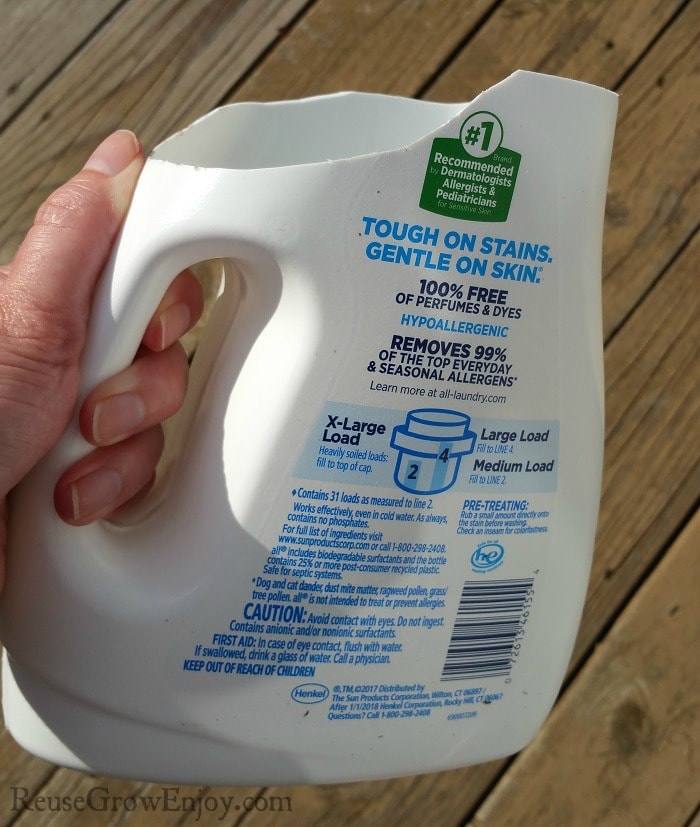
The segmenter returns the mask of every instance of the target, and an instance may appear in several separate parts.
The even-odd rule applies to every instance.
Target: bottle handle
[[[80,372],[79,390],[73,422],[52,454],[54,471],[59,473],[93,449],[80,435],[77,413],[87,394],[101,382],[125,369],[134,359],[148,324],[173,279],[183,270],[199,262],[215,258],[249,261],[253,270],[263,266],[268,267],[273,256],[251,237],[251,231],[238,233],[236,216],[228,208],[225,226],[216,226],[223,220],[218,207],[193,211],[191,201],[200,201],[202,188],[195,168],[149,159],[142,173],[126,218],[95,291]]]
[[[210,521],[221,513],[229,541],[246,534],[226,506],[227,491],[221,444],[230,396],[228,383],[233,383],[239,395],[250,397],[250,388],[240,374],[263,328],[280,315],[285,240],[271,234],[250,197],[244,197],[240,177],[225,170],[203,169],[150,159],[144,167],[125,221],[96,289],[80,371],[79,389],[73,418],[63,436],[14,492],[8,561],[7,616],[17,616],[23,596],[38,589],[33,572],[52,570],[44,581],[54,603],[64,599],[69,606],[77,594],[99,593],[102,608],[124,614],[147,602],[149,611],[192,588],[192,582],[203,575],[202,556],[189,553],[197,541],[198,525],[186,508],[205,510]],[[204,336],[211,358],[205,359],[196,379],[207,383],[206,411],[202,410],[196,393],[185,402],[185,414],[170,443],[179,447],[186,441],[197,446],[188,457],[194,463],[190,474],[178,475],[165,469],[164,478],[144,500],[116,523],[101,521],[77,529],[61,521],[53,505],[53,491],[61,473],[95,449],[80,433],[78,413],[86,395],[98,384],[128,366],[137,354],[146,327],[172,280],[186,267],[210,259],[225,259],[242,275],[240,314],[233,293],[217,309],[216,326],[227,338],[225,351],[216,351],[216,336]],[[161,522],[177,526],[179,543],[161,542]],[[298,367],[284,380],[295,383],[302,368]],[[208,382],[220,368],[222,382]],[[163,520],[148,519],[157,507]],[[218,546],[211,544],[206,553],[216,555]],[[264,412],[270,417],[279,415],[276,408]]]

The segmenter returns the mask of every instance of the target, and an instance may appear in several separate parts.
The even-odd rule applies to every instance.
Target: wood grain
[[[575,661],[596,641],[596,629],[604,628],[632,588],[639,582],[659,551],[695,504],[700,484],[696,438],[698,431],[698,389],[700,385],[700,341],[697,324],[699,295],[697,288],[697,265],[700,248],[700,233],[696,235],[606,350],[608,433],[601,508],[594,560],[584,618],[575,649]]]
[[[684,824],[693,813],[700,798],[700,776],[697,760],[700,744],[700,674],[697,659],[700,643],[700,617],[697,612],[697,585],[700,581],[700,515],[696,515],[668,552],[646,584],[632,600],[583,671],[558,704],[549,721],[529,749],[516,760],[469,824],[475,827],[559,827],[564,824],[574,827],[673,827]]]
[[[292,813],[238,810],[223,823],[317,827],[360,824],[381,827],[424,825],[491,827],[577,824],[698,826],[698,674],[697,550],[700,538],[696,507],[700,485],[697,387],[700,383],[697,278],[699,255],[698,33],[700,29],[700,0],[580,0],[477,0],[466,5],[462,0],[288,0],[221,2],[211,0],[68,0],[60,5],[46,0],[0,0],[0,176],[0,261],[9,259],[45,195],[80,166],[100,137],[120,125],[135,128],[148,146],[224,100],[289,98],[353,88],[447,100],[466,100],[519,67],[556,73],[616,88],[622,95],[606,216],[604,256],[604,325],[606,337],[606,452],[600,520],[586,607],[569,674],[571,683],[535,741],[511,763],[505,760],[449,772],[377,782],[288,788],[214,788],[212,794],[291,796]],[[102,784],[113,795],[159,795],[161,785],[92,777],[54,767],[21,751],[4,731],[0,735],[0,826],[52,824],[188,825],[221,823],[216,814],[158,811],[19,813],[11,811],[13,785],[50,796],[79,796]],[[181,787],[181,795],[207,795],[207,789]]]
[[[700,5],[696,3],[627,3],[593,0],[567,5],[554,1],[538,3],[516,0],[502,4],[473,39],[426,93],[431,100],[460,100],[466,78],[471,96],[519,68],[559,74],[616,89],[620,94],[620,107],[610,180],[604,250],[605,337],[612,333],[697,226],[699,198],[696,158],[700,152],[700,136],[696,127],[700,116],[700,87],[699,70]],[[517,50],[493,49],[493,43],[518,43]]]
[[[485,0],[466,3],[460,0],[374,0],[370,3],[352,0],[319,0],[280,44],[228,100],[257,100],[286,99],[353,89],[412,96],[438,71],[443,63],[475,27],[492,4]]]
[[[694,2],[687,6],[620,87],[620,114],[610,179],[604,252],[604,278],[605,333],[607,338],[623,322],[634,303],[641,298],[697,229],[700,212],[700,184],[697,161],[700,151],[700,51],[700,3]]]
[[[50,82],[53,75],[59,72],[100,24],[104,22],[119,4],[120,0],[63,0],[59,3],[49,0],[36,0],[30,3],[13,0],[0,0],[0,129],[45,84]]]
[[[642,56],[684,4],[684,0],[672,0],[663,3],[647,2],[628,3],[605,0],[583,0],[573,3],[564,3],[559,0],[503,0],[492,13],[469,42],[427,89],[426,96],[435,100],[462,100],[466,89],[469,99],[519,68],[559,75],[613,88],[635,67]]]
[[[0,261],[10,260],[42,200],[78,169],[101,139],[116,128],[134,128],[147,148],[215,106],[228,89],[246,73],[308,0],[271,0],[262,4],[249,0],[221,4],[215,0],[191,2],[172,0],[133,0],[120,8],[105,28],[99,30],[57,77],[0,133],[0,176],[3,181],[3,197],[0,203]]]

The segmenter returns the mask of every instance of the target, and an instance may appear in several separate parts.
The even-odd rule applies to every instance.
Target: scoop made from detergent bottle
[[[615,94],[580,82],[518,71],[468,104],[442,104],[355,92],[274,104],[235,104],[213,112],[157,147],[145,163],[126,221],[97,291],[81,374],[81,396],[132,361],[149,318],[175,274],[197,261],[222,258],[227,282],[193,363],[190,398],[167,477],[129,522],[73,528],[59,521],[51,496],[59,473],[89,450],[75,424],[12,496],[6,585],[0,603],[4,721],[19,743],[46,760],[95,773],[197,784],[318,783],[434,771],[489,760],[518,751],[533,737],[555,700],[571,653],[586,589],[600,493],[603,417],[600,257],[604,202],[617,103]]]

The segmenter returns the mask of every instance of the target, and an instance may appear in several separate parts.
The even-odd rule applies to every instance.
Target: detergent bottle
[[[350,92],[289,102],[236,104],[218,109],[156,147],[144,166],[125,224],[97,291],[81,375],[81,396],[132,361],[151,315],[173,277],[187,265],[220,259],[226,282],[192,366],[193,389],[165,479],[127,521],[76,528],[62,523],[53,509],[53,487],[64,469],[89,450],[75,425],[13,494],[6,583],[0,604],[5,722],[20,745],[50,761],[95,773],[142,779],[205,784],[315,783],[395,776],[452,768],[513,754],[532,738],[553,704],[570,658],[586,591],[597,517],[603,445],[603,403],[600,266],[604,204],[617,104],[616,94],[581,82],[519,71],[465,105]]]

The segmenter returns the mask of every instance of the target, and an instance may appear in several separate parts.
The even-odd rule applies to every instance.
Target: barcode
[[[514,648],[520,636],[524,621],[523,613],[526,602],[532,594],[533,578],[524,579],[494,580],[483,582],[468,581],[464,583],[454,626],[442,672],[441,680],[458,680],[509,675],[512,667]]]

